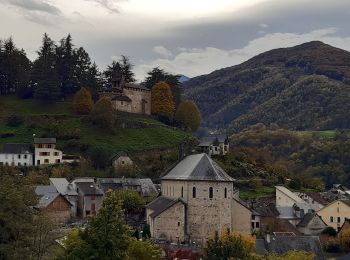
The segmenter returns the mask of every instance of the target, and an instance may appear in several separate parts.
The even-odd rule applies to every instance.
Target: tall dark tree
[[[149,88],[150,89],[156,84],[161,81],[165,82],[169,85],[172,92],[174,104],[175,104],[175,108],[177,108],[181,102],[181,98],[182,94],[183,91],[181,86],[179,80],[181,76],[179,75],[173,75],[166,72],[158,67],[156,67],[149,71],[144,83],[145,87]]]
[[[32,82],[34,86],[34,93],[35,97],[45,100],[57,100],[61,95],[61,91],[59,83],[59,77],[56,68],[56,55],[55,51],[56,47],[53,41],[49,37],[45,32],[42,42],[42,46],[38,52],[38,57],[33,66],[32,77]]]
[[[125,84],[126,83],[131,83],[136,81],[134,77],[134,74],[132,70],[133,66],[130,62],[129,58],[125,56],[122,55],[120,60],[118,61],[113,61],[111,65],[110,64],[104,72],[105,83],[107,86],[111,86],[111,84],[113,77],[117,74],[123,76]]]
[[[24,51],[17,48],[13,42],[12,38],[10,38],[0,43],[0,94],[4,95],[17,92],[20,89],[28,87],[29,83],[31,64]]]
[[[75,73],[76,58],[74,54],[74,46],[72,42],[72,38],[70,34],[65,38],[61,39],[60,44],[56,49],[56,63],[57,71],[59,75],[60,84],[62,91],[65,96],[69,95],[75,92],[79,89],[77,85],[77,79]]]

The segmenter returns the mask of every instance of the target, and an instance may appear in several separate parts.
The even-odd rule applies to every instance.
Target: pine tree
[[[42,46],[38,52],[38,57],[34,64],[32,74],[32,82],[34,86],[34,96],[40,99],[47,100],[57,100],[61,95],[61,90],[59,86],[59,79],[56,68],[55,45],[53,41],[49,37],[45,32],[42,43],[43,42]]]
[[[172,119],[174,115],[174,111],[175,109],[172,94],[170,88],[170,86],[165,82],[161,81],[154,86],[151,91],[151,106],[152,114],[154,114],[162,116],[166,116],[167,118]]]
[[[192,101],[186,100],[188,101],[183,101],[179,106],[176,112],[175,116],[175,120],[185,127],[185,128],[190,130],[194,132],[195,131],[197,130],[200,124],[201,120],[201,115],[199,110],[196,104]]]
[[[136,81],[134,77],[134,73],[132,71],[133,65],[130,63],[129,58],[125,57],[127,56],[122,55],[120,60],[118,61],[113,61],[111,65],[110,64],[104,72],[105,82],[106,86],[111,86],[112,81],[113,77],[117,74],[118,75],[123,76],[125,84],[126,83],[131,83]]]
[[[76,114],[81,114],[85,115],[90,113],[92,111],[93,107],[93,102],[91,94],[86,88],[82,87],[74,96],[73,101],[73,109]]]

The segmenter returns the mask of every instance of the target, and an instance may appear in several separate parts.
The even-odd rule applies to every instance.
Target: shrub
[[[11,132],[6,132],[8,133],[1,133],[0,136],[1,138],[5,138],[14,137],[15,135],[15,134]]]
[[[321,233],[321,234],[330,236],[335,237],[337,235],[337,231],[332,227],[326,227]]]

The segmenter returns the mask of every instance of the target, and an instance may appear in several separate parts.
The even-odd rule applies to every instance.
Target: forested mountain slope
[[[350,128],[349,112],[350,106],[350,53],[320,42],[310,42],[295,47],[272,50],[261,54],[239,65],[215,71],[210,74],[196,77],[184,83],[185,93],[186,98],[194,100],[201,109],[204,121],[203,125],[212,128],[225,128],[229,127],[231,131],[238,131],[260,122],[265,124],[276,123],[282,128],[299,130],[312,129],[319,129]]]

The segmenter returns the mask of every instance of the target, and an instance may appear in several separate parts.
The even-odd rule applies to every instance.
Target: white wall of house
[[[50,148],[37,148],[36,146],[35,151],[35,165],[44,165],[61,163],[62,161],[62,151],[56,149]]]
[[[32,166],[33,164],[33,155],[32,153],[18,154],[14,154],[0,153],[0,165],[19,166]]]

